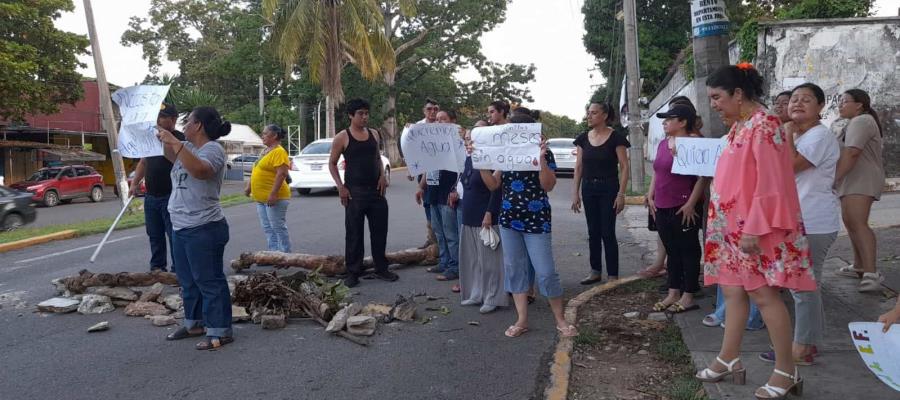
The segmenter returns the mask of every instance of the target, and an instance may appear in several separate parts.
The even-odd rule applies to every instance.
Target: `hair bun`
[[[223,119],[223,121],[218,132],[220,137],[225,136],[226,136],[230,133],[232,129],[232,124],[228,121]]]

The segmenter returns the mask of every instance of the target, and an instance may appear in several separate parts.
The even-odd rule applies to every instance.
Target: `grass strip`
[[[77,236],[85,236],[105,232],[114,221],[116,217],[108,217],[74,223],[33,228],[24,228],[9,232],[0,232],[0,244],[7,243],[30,238],[54,233],[66,230],[77,230]],[[136,200],[131,203],[130,208],[118,223],[115,230],[120,230],[144,226],[144,214],[140,209],[143,204],[143,200]],[[228,207],[253,202],[242,193],[234,193],[220,197],[221,207]]]

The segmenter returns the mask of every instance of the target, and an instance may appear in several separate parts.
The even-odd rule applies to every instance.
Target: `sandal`
[[[672,304],[671,308],[673,313],[682,313],[690,311],[700,309],[699,305],[695,304],[692,304],[686,307],[683,304],[675,302],[677,303]]]
[[[715,371],[710,368],[706,368],[698,372],[694,377],[701,382],[714,383],[721,381],[727,376],[731,376],[734,384],[744,385],[746,381],[746,371],[743,367],[737,368],[736,366],[740,361],[740,357],[736,358],[729,362],[725,362],[721,357],[717,356],[715,361],[726,367],[726,371],[719,372]]]
[[[512,338],[518,337],[527,332],[528,332],[528,328],[524,327],[520,327],[515,325],[511,325],[505,332],[505,336]]]
[[[166,336],[166,340],[170,341],[179,340],[191,337],[196,337],[205,335],[206,332],[204,328],[199,332],[195,333],[191,332],[188,328],[182,327],[174,332]]]
[[[560,337],[574,337],[578,335],[578,332],[575,326],[571,325],[569,325],[561,329],[558,325],[556,328],[559,333]]]
[[[530,295],[528,295],[527,298],[527,303],[529,304],[533,304],[536,300],[536,296]]]
[[[791,380],[791,385],[785,388],[771,385],[767,383],[763,386],[758,388],[754,394],[756,398],[761,400],[770,399],[783,399],[787,397],[788,393],[798,396],[802,396],[803,386],[803,380],[800,376],[796,366],[793,375],[784,372],[778,369],[774,369],[774,373]]]
[[[207,336],[204,340],[196,344],[195,347],[198,350],[214,350],[219,348],[234,341],[233,337],[225,337]]]
[[[662,302],[659,302],[655,303],[652,309],[656,312],[662,312],[667,310],[671,307],[677,303],[673,303],[667,304],[661,301]]]
[[[709,314],[703,318],[702,323],[704,326],[711,327],[716,327],[723,323],[724,321],[719,320],[715,315],[716,314]]]
[[[858,292],[871,292],[880,291],[882,288],[882,283],[885,279],[880,273],[876,272],[877,273],[864,273],[858,287]]]
[[[461,288],[459,284],[456,284],[451,287],[451,292],[456,293],[457,293],[461,292]]]
[[[458,274],[450,272],[451,273],[445,272],[441,274],[440,274],[435,277],[437,281],[448,281],[457,280],[458,278]]]
[[[843,277],[859,279],[862,278],[864,272],[862,269],[858,269],[852,264],[846,266],[840,267],[836,272],[835,270],[835,275],[841,276]]]
[[[437,266],[434,266],[426,268],[426,272],[433,273],[441,273],[445,272],[445,269],[441,267]]]

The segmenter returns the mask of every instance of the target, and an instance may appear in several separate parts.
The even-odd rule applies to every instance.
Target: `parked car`
[[[82,165],[43,168],[37,171],[30,177],[24,181],[13,184],[9,186],[14,189],[31,193],[33,201],[42,203],[49,208],[55,206],[62,202],[66,203],[76,198],[87,197],[94,202],[100,202],[103,198],[103,177],[91,167]]]
[[[302,195],[309,194],[312,189],[335,188],[335,184],[329,172],[328,165],[333,139],[329,138],[315,141],[309,144],[301,150],[300,154],[292,158],[292,165],[289,174],[292,181],[290,187],[297,190],[298,194]],[[381,157],[385,170],[386,179],[390,184],[390,162],[382,153]],[[343,181],[346,164],[342,155],[338,162],[338,171]]]
[[[565,172],[570,173],[574,172],[577,156],[577,148],[574,144],[574,139],[570,138],[552,138],[547,141],[549,150],[553,153],[557,166],[557,172]]]
[[[255,164],[259,160],[259,156],[257,155],[244,154],[236,157],[230,161],[226,163],[226,168],[229,169],[235,168],[243,170],[245,174],[250,174]]]
[[[142,180],[140,185],[135,194],[136,197],[143,197],[146,193],[146,180]],[[133,180],[135,175],[135,171],[132,171],[127,178],[127,183],[129,188],[131,188]],[[115,196],[118,196],[119,194],[117,185],[113,188]]]
[[[0,186],[0,228],[4,231],[9,231],[14,230],[26,224],[34,222],[36,218],[36,211],[33,205],[31,193],[18,191],[4,186]]]

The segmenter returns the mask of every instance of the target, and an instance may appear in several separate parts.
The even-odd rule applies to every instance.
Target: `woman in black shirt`
[[[631,146],[625,137],[617,133],[609,126],[615,119],[615,110],[606,102],[590,104],[586,116],[590,130],[578,136],[573,143],[578,147],[574,178],[574,188],[572,210],[576,213],[580,212],[583,194],[584,200],[584,209],[588,227],[591,273],[580,282],[587,285],[602,281],[602,255],[605,251],[608,280],[618,280],[618,245],[615,230],[615,218],[624,209],[625,201],[624,189],[629,177],[629,167],[626,149]]]

